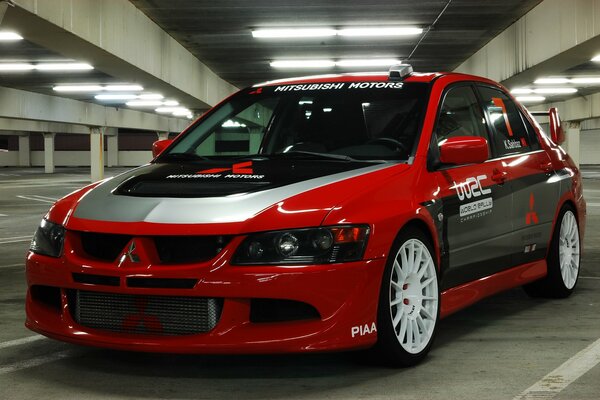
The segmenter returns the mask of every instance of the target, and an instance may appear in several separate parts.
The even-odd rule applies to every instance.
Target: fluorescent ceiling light
[[[567,78],[560,77],[556,78],[541,78],[534,81],[535,84],[563,84],[568,83],[571,81]]]
[[[536,88],[532,89],[528,88],[518,88],[511,91],[512,94],[569,94],[576,93],[578,90],[575,88],[563,87],[565,88]]]
[[[95,69],[90,64],[84,63],[42,63],[35,65],[35,69],[41,71],[69,71],[86,70],[90,70]]]
[[[282,61],[274,61],[270,63],[270,66],[274,68],[280,68],[284,69],[289,68],[328,68],[336,66],[334,61],[328,60],[286,60]]]
[[[104,90],[109,91],[141,91],[145,89],[142,86],[138,85],[129,85],[123,84],[125,85],[108,85],[103,88]]]
[[[591,59],[591,61],[598,62],[600,62],[600,55],[597,55]]]
[[[262,29],[252,31],[252,36],[256,38],[295,38],[318,37],[346,36],[353,37],[399,36],[418,35],[423,32],[423,28],[411,27],[377,27],[375,28],[346,28],[337,30],[329,28],[300,28],[278,29]]]
[[[23,37],[15,32],[5,31],[0,31],[0,41],[16,41],[21,40],[24,38]]]
[[[348,59],[346,60],[340,60],[335,62],[336,66],[343,67],[359,67],[382,66],[389,66],[399,64],[402,62],[396,59]]]
[[[165,97],[161,94],[153,93],[147,93],[143,94],[141,94],[137,97],[140,99],[147,100],[160,100],[164,98]]]
[[[582,77],[580,78],[573,78],[569,81],[574,84],[596,84],[600,83],[600,77]]]
[[[139,96],[132,94],[100,94],[95,96],[95,99],[100,100],[132,100],[137,98]]]
[[[189,109],[181,107],[173,111],[173,115],[178,116],[184,116],[190,114],[191,112]]]
[[[338,30],[337,33],[340,36],[364,37],[383,36],[397,36],[418,35],[423,32],[423,28],[409,27],[380,27],[376,28],[349,28]]]
[[[533,90],[534,93],[539,94],[567,94],[576,93],[578,90],[575,88],[538,88]]]
[[[134,100],[126,103],[127,106],[134,107],[152,107],[161,106],[163,102],[156,100]]]
[[[58,85],[60,86],[55,86],[54,85],[53,90],[59,92],[89,92],[102,91],[102,86],[98,85]]]
[[[308,28],[306,29],[266,29],[256,30],[252,31],[252,36],[256,38],[292,38],[315,37],[328,37],[336,35],[336,30],[332,29],[324,28]]]
[[[510,93],[515,94],[529,94],[533,93],[533,91],[532,89],[524,88],[517,88],[510,91],[512,92]]]
[[[521,97],[516,97],[517,100],[521,102],[540,102],[545,100],[545,97],[541,96],[519,96]]]
[[[0,71],[27,71],[32,70],[35,68],[32,64],[22,63],[0,63]]]
[[[177,106],[180,104],[177,101],[173,100],[167,100],[163,102],[164,107],[165,106]]]

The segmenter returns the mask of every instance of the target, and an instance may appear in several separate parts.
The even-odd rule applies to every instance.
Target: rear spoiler
[[[563,130],[557,108],[553,107],[546,111],[529,111],[531,115],[536,116],[541,116],[549,118],[549,123],[550,137],[553,142],[557,144],[562,144],[565,140],[564,130]]]

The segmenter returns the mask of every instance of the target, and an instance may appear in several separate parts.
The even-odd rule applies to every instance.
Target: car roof
[[[388,72],[363,72],[359,73],[330,74],[305,76],[275,80],[259,83],[252,86],[259,87],[279,85],[290,85],[300,84],[323,83],[350,82],[360,82],[364,81],[375,82],[386,82],[390,81]],[[406,83],[415,82],[429,83],[442,76],[447,76],[457,78],[457,80],[476,81],[492,84],[498,86],[502,85],[489,79],[483,77],[453,72],[413,72],[408,76],[401,80]]]

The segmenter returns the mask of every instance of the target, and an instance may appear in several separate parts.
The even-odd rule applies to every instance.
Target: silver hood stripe
[[[286,199],[312,189],[395,166],[399,164],[385,163],[321,177],[258,192],[239,194],[221,197],[194,198],[135,197],[123,195],[116,195],[112,193],[131,174],[125,174],[105,182],[83,196],[76,208],[73,215],[78,218],[91,220],[117,222],[140,222],[186,224],[242,222],[256,215],[265,209]]]

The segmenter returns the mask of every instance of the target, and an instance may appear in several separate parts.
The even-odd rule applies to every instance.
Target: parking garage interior
[[[0,322],[0,399],[43,398],[159,398],[446,399],[598,399],[600,391],[600,93],[600,2],[588,0],[448,0],[298,1],[111,0],[0,0]],[[153,142],[174,137],[227,96],[254,84],[297,76],[384,71],[398,62],[412,65],[416,72],[452,71],[482,76],[501,83],[531,112],[558,108],[565,134],[564,148],[581,170],[587,207],[587,224],[578,290],[566,300],[530,298],[519,287],[489,298],[441,321],[435,345],[425,362],[414,368],[394,369],[376,365],[352,352],[290,355],[187,355],[140,353],[79,346],[53,340],[25,329],[25,256],[37,224],[56,200],[84,186],[151,162]],[[539,116],[539,124],[548,130],[548,118]]]

